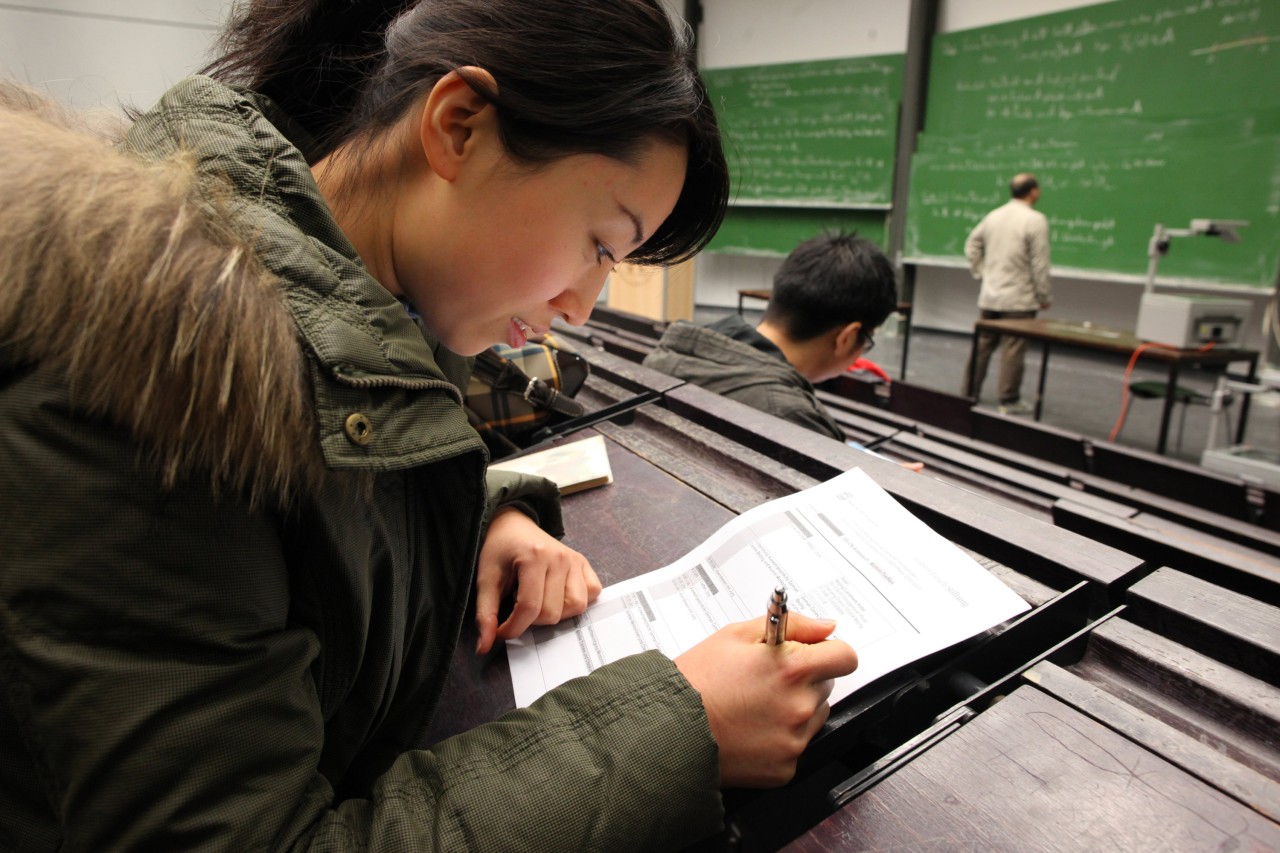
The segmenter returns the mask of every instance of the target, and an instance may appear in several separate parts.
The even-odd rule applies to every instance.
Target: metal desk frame
[[[1129,331],[1043,318],[980,320],[975,323],[969,360],[969,387],[974,388],[978,336],[983,330],[1041,342],[1042,354],[1033,418],[1038,421],[1041,417],[1051,345],[1058,345],[1131,356],[1136,349],[1145,343]],[[1165,454],[1179,374],[1183,364],[1200,367],[1220,367],[1224,372],[1231,363],[1243,361],[1248,363],[1247,381],[1255,377],[1259,353],[1250,349],[1216,348],[1207,351],[1170,349],[1161,347],[1154,347],[1143,351],[1141,358],[1163,362],[1169,366],[1156,450],[1158,454]],[[1243,442],[1248,412],[1248,396],[1241,402],[1241,415],[1236,428],[1236,443]]]

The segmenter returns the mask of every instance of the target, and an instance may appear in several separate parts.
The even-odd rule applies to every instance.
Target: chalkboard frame
[[[705,252],[770,257],[783,257],[802,241],[825,231],[839,230],[856,233],[885,249],[888,232],[887,211],[883,209],[859,209],[810,207],[781,209],[768,207],[737,206],[730,209],[720,230]]]

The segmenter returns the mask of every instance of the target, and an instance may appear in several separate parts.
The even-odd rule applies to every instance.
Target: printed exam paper
[[[859,669],[835,682],[831,703],[912,661],[966,639],[1026,611],[1030,607],[997,578],[910,513],[858,468],[816,486],[763,504],[733,519],[686,556],[668,566],[606,588],[584,614],[555,626],[535,627],[507,645],[516,704],[523,708],[553,687],[628,655],[655,648],[673,658],[728,623],[762,617],[774,586],[786,586],[790,610],[838,621],[834,636],[851,644],[859,655]]]

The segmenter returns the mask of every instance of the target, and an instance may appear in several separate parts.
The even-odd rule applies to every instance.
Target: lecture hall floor
[[[1063,348],[1052,350],[1042,417],[1044,423],[1106,441],[1116,421],[1121,405],[1124,362],[1116,357]],[[910,336],[906,382],[959,395],[969,352],[969,335],[914,328]],[[1206,406],[1192,405],[1187,412],[1179,448],[1178,429],[1182,406],[1175,407],[1168,437],[1167,455],[1198,464],[1208,436],[1212,414]],[[1262,450],[1280,454],[1280,391],[1254,395],[1249,414],[1246,442]],[[1117,442],[1133,447],[1155,450],[1162,400],[1131,398],[1128,415]],[[889,334],[876,335],[876,348],[870,357],[893,378],[900,378],[902,338]],[[1023,399],[1033,400],[1040,362],[1040,347],[1033,342],[1028,351]],[[1179,377],[1179,384],[1205,392],[1212,391],[1213,379],[1209,374],[1187,373]],[[1133,381],[1153,380],[1164,381],[1168,374],[1158,366],[1144,367],[1140,360],[1134,371]],[[698,306],[694,321],[708,323],[735,309]],[[980,405],[994,407],[996,361],[994,357]],[[1219,423],[1216,443],[1220,446],[1229,442],[1226,427]],[[1238,401],[1231,408],[1232,436],[1239,410]],[[747,310],[744,315],[754,323],[760,313]]]

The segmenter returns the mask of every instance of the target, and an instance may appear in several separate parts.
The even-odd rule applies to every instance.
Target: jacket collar
[[[708,324],[707,328],[740,342],[744,343],[761,352],[781,360],[787,363],[786,355],[775,343],[758,332],[756,328],[745,321],[740,315],[730,314],[712,323]]]
[[[677,321],[668,326],[660,342],[661,348],[736,372],[747,370],[754,371],[761,381],[778,382],[808,391],[813,391],[813,385],[789,363],[778,348],[748,326],[746,328],[768,346],[762,347],[737,336],[731,336],[716,324],[701,326],[685,321]],[[736,323],[725,324],[730,332],[738,328]]]
[[[131,130],[126,144],[150,157],[184,150],[194,154],[199,171],[213,182],[230,183],[237,230],[254,245],[254,252],[279,281],[291,319],[306,352],[321,452],[328,468],[385,470],[417,465],[483,446],[464,416],[459,388],[469,370],[469,361],[446,351],[409,317],[402,305],[372,278],[332,215],[301,152],[277,129],[269,114],[287,126],[270,100],[220,84],[207,77],[191,77],[177,84]]]

